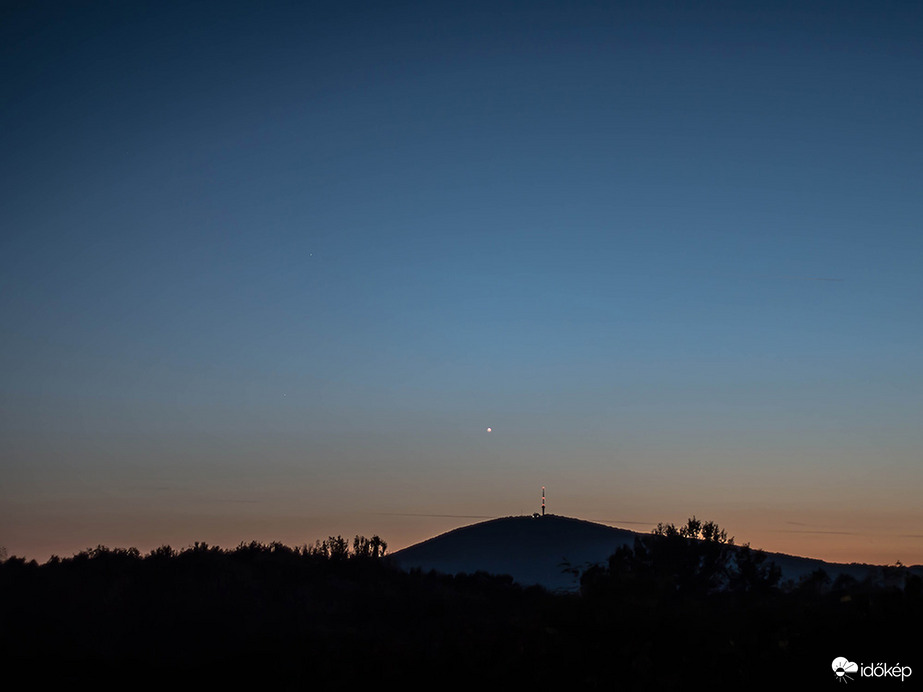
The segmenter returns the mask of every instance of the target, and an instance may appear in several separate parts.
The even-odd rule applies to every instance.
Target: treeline
[[[793,585],[782,585],[777,568],[759,551],[736,545],[717,525],[693,519],[683,527],[667,525],[613,554],[607,564],[582,572],[580,594],[554,594],[537,587],[521,588],[509,576],[406,573],[388,564],[386,543],[377,537],[331,538],[294,549],[278,543],[248,543],[227,551],[201,543],[180,551],[164,546],[145,555],[134,549],[97,548],[40,565],[14,557],[0,562],[0,651],[13,668],[32,672],[43,686],[89,680],[94,688],[172,688],[355,689],[372,684],[398,683],[412,689],[426,686],[512,688],[543,684],[594,689],[674,689],[702,679],[718,690],[741,684],[760,690],[780,682],[827,685],[836,681],[829,663],[840,655],[856,661],[914,664],[919,642],[908,636],[923,615],[920,578],[897,565],[886,581],[833,581],[818,572]]]
[[[901,564],[884,568],[861,581],[844,574],[833,579],[820,569],[796,581],[783,581],[781,571],[763,552],[746,545],[737,546],[714,522],[702,522],[692,517],[685,526],[659,525],[651,535],[637,537],[633,546],[620,547],[605,564],[589,568],[581,574],[581,606],[593,614],[597,637],[628,669],[627,680],[655,682],[676,689],[691,678],[704,679],[723,688],[744,683],[762,690],[782,684],[828,685],[837,679],[830,662],[842,655],[850,660],[904,662],[918,660],[918,639],[914,634],[923,612],[923,580]],[[923,660],[918,672],[923,678]]]
[[[278,542],[262,543],[255,541],[240,544],[233,550],[224,550],[217,546],[210,546],[204,542],[197,542],[181,550],[175,550],[168,544],[154,549],[144,556],[137,548],[110,548],[102,545],[79,552],[72,557],[63,559],[53,554],[46,564],[53,565],[72,563],[87,563],[92,560],[106,562],[122,562],[133,560],[160,560],[173,558],[192,559],[203,554],[223,555],[235,560],[246,561],[256,555],[274,554],[278,560],[281,556],[309,558],[320,560],[368,559],[385,557],[388,544],[375,534],[371,539],[357,534],[351,542],[339,535],[322,541],[318,540],[312,545],[290,547]],[[15,556],[7,558],[5,549],[0,549],[0,564],[9,563],[9,567],[16,566],[34,568],[39,566],[35,560],[27,561]]]
[[[506,676],[519,669],[523,646],[536,653],[542,650],[541,616],[552,597],[539,588],[519,589],[508,576],[404,573],[386,561],[387,544],[378,537],[346,539],[339,536],[295,549],[279,543],[249,543],[227,550],[201,543],[179,551],[165,545],[143,556],[137,549],[98,547],[65,559],[53,558],[44,564],[12,557],[0,563],[0,652],[17,670],[36,671],[43,687],[89,679],[94,689],[215,687],[273,689],[356,689],[374,680],[463,679],[482,669]]]

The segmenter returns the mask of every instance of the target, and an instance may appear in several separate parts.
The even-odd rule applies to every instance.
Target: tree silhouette
[[[375,535],[370,539],[358,535],[354,537],[353,548],[353,557],[363,559],[372,559],[384,557],[387,549],[387,543],[380,538],[379,536]]]
[[[608,559],[608,565],[590,568],[581,576],[581,591],[586,594],[614,593],[619,592],[663,597],[686,596],[702,596],[721,591],[745,592],[764,591],[775,587],[781,575],[779,568],[767,560],[764,552],[752,550],[748,544],[739,547],[734,545],[734,538],[712,521],[702,522],[694,516],[683,526],[659,523],[650,536],[636,537],[633,547],[622,546]]]

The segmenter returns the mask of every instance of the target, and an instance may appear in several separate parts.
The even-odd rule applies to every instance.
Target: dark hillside
[[[539,584],[551,590],[576,591],[579,585],[577,575],[564,570],[568,565],[579,570],[604,559],[622,545],[631,544],[637,533],[578,519],[553,515],[541,517],[508,517],[482,522],[454,530],[397,552],[389,558],[395,563],[405,568],[433,569],[449,574],[482,570],[491,573],[512,575],[517,582],[524,585]]]

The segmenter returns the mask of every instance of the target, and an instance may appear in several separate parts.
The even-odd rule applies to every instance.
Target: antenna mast
[[[541,508],[542,516],[546,515],[545,514],[545,488],[543,485],[542,490],[542,503]]]

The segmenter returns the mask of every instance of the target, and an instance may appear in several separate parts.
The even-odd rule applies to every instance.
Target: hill
[[[577,575],[563,571],[569,566],[580,568],[604,560],[620,546],[633,543],[636,532],[611,527],[579,519],[553,515],[541,517],[523,516],[499,518],[459,528],[396,552],[390,558],[392,562],[405,569],[419,568],[425,571],[434,570],[448,574],[483,571],[494,574],[509,574],[521,585],[539,584],[551,590],[575,591],[578,587]]]
[[[579,587],[578,575],[566,568],[581,569],[604,562],[620,546],[633,544],[636,537],[645,534],[569,517],[548,515],[543,517],[529,516],[512,516],[485,521],[453,530],[396,552],[389,557],[393,563],[406,570],[418,568],[424,571],[434,570],[448,574],[487,572],[493,574],[509,574],[520,586],[539,585],[553,591],[577,591]],[[767,553],[767,558],[781,567],[783,580],[796,581],[822,568],[832,580],[843,573],[859,581],[868,578],[878,581],[884,578],[880,566],[861,564],[843,564],[777,553]],[[915,566],[910,570],[923,577],[923,567]]]

